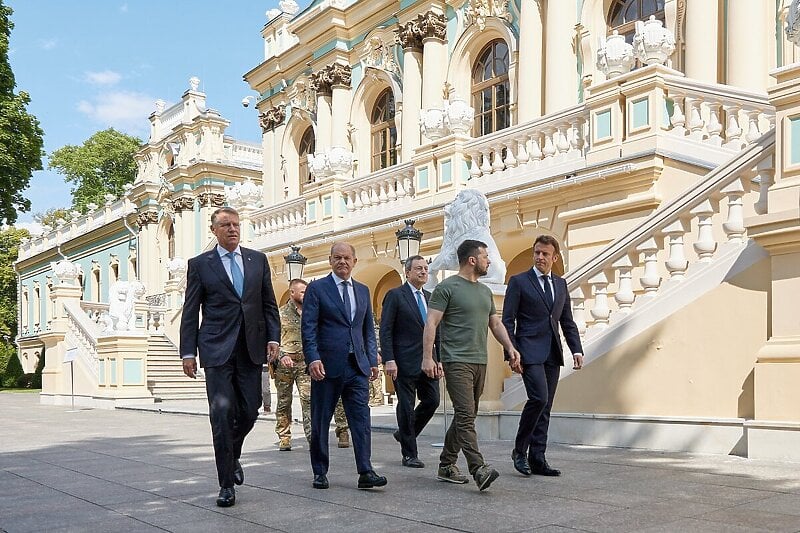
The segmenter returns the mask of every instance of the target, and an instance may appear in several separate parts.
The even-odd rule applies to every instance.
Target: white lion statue
[[[109,308],[108,312],[103,314],[100,319],[104,327],[104,333],[112,333],[118,331],[131,331],[135,330],[136,319],[135,308],[135,302],[145,294],[145,287],[140,281],[118,281],[111,285],[109,292]]]
[[[491,263],[487,275],[480,279],[483,283],[500,285],[505,284],[506,266],[501,257],[495,241],[490,232],[490,213],[488,201],[483,193],[474,189],[465,189],[460,191],[454,200],[444,208],[444,237],[440,253],[430,265],[430,277],[425,289],[431,290],[438,284],[437,273],[442,270],[459,270],[459,265],[457,255],[457,248],[464,240],[471,239],[482,241],[488,245],[488,252]]]

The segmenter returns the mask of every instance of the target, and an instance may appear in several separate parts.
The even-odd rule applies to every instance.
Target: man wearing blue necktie
[[[180,329],[180,351],[182,355],[184,373],[192,379],[196,376],[198,355],[205,372],[209,411],[220,491],[217,506],[228,507],[235,504],[234,484],[241,485],[245,475],[239,460],[244,439],[253,426],[262,402],[261,382],[262,364],[277,357],[280,337],[280,321],[268,263],[265,254],[239,246],[240,226],[237,210],[224,206],[213,213],[211,219],[211,231],[217,239],[217,247],[188,260],[186,289]],[[204,319],[199,324],[200,310]]]
[[[512,457],[514,468],[524,475],[559,476],[561,471],[550,467],[545,457],[550,414],[560,374],[560,368],[564,362],[559,326],[573,355],[573,368],[578,371],[583,365],[583,352],[579,332],[572,316],[566,281],[552,272],[552,268],[559,260],[559,243],[553,236],[541,235],[535,239],[533,250],[534,268],[511,277],[507,287],[504,302],[502,321],[514,346],[521,355],[522,375],[528,398],[521,414]]]
[[[421,371],[424,324],[427,318],[427,302],[430,298],[430,293],[421,289],[428,280],[428,263],[422,256],[416,255],[407,259],[404,264],[406,283],[387,292],[382,305],[380,336],[380,342],[386,374],[393,379],[398,400],[396,412],[398,428],[393,437],[401,444],[402,465],[411,468],[424,468],[424,463],[419,459],[416,440],[435,412],[439,404],[439,380],[428,376]],[[436,355],[437,365],[442,366],[439,362],[437,342]]]

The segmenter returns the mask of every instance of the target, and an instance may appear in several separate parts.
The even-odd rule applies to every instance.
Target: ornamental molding
[[[437,39],[441,41],[446,41],[447,19],[445,15],[437,14],[431,11],[429,11],[424,14],[418,16],[418,25],[422,40],[423,39]]]
[[[150,224],[157,224],[159,220],[158,212],[154,211],[146,211],[138,214],[136,222],[139,227],[145,227]]]
[[[351,83],[352,70],[350,66],[339,63],[335,63],[325,67],[317,72],[311,75],[311,86],[318,94],[331,95],[333,86],[349,88]]]
[[[485,28],[487,18],[492,17],[498,18],[508,23],[512,22],[512,16],[509,10],[509,0],[470,0],[465,4],[464,13],[465,23],[467,27],[475,23],[482,32]]]
[[[287,98],[293,115],[301,114],[313,115],[316,110],[316,94],[309,77],[303,77],[294,81],[287,93]]]
[[[225,200],[225,196],[221,193],[214,193],[206,192],[198,195],[198,202],[201,207],[223,207]]]
[[[416,50],[421,51],[423,47],[422,40],[422,36],[418,26],[418,20],[412,20],[404,24],[400,24],[397,33],[397,40],[403,50]]]
[[[388,38],[380,34],[376,34],[366,39],[360,49],[361,55],[361,63],[364,68],[370,67],[382,70],[399,76],[400,70],[396,57],[396,52],[398,37],[393,33],[389,33]]]
[[[792,0],[789,9],[787,17],[787,23],[785,29],[786,36],[788,40],[796,45],[800,46],[800,0]]]
[[[259,115],[259,124],[262,129],[262,133],[265,133],[283,124],[286,117],[286,106],[283,104],[273,107]]]
[[[195,201],[194,198],[183,196],[175,199],[171,201],[172,208],[174,212],[188,211],[193,210]]]

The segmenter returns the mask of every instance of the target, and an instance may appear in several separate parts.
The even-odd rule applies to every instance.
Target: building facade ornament
[[[635,23],[636,31],[633,41],[634,56],[645,65],[660,64],[664,64],[675,50],[675,41],[672,32],[665,28],[662,22],[651,15],[648,21],[638,21]]]
[[[597,68],[605,74],[607,78],[615,77],[626,73],[630,71],[634,63],[635,58],[632,45],[627,43],[624,36],[619,34],[617,30],[614,30],[613,34],[607,37],[601,36],[599,39],[596,64]]]
[[[325,67],[317,72],[311,75],[311,87],[319,94],[331,95],[333,86],[339,86],[350,87],[352,70],[350,66],[338,63],[334,63]]]
[[[260,188],[248,178],[246,181],[230,186],[225,186],[225,195],[227,204],[237,209],[244,208],[255,208],[261,199],[262,193]]]
[[[453,133],[464,135],[469,135],[473,127],[474,121],[474,108],[468,105],[467,101],[456,94],[443,101],[443,108],[432,108],[424,110],[420,117],[420,131],[428,139],[435,140]],[[445,95],[449,95],[449,84],[445,84]]]
[[[430,11],[418,16],[418,25],[422,40],[423,39],[437,39],[441,41],[446,41],[447,18],[444,14],[440,15]]]
[[[353,167],[353,161],[354,157],[352,152],[341,146],[334,146],[327,152],[319,152],[313,155],[309,154],[308,159],[310,169],[316,180],[318,180],[333,175],[345,176],[351,174]]]
[[[78,265],[66,259],[63,259],[57,262],[51,262],[50,267],[58,281],[58,285],[76,286],[76,281],[80,273]]]
[[[205,192],[198,195],[198,202],[201,207],[220,207],[224,206],[225,198],[224,194],[218,193]]]
[[[172,208],[174,212],[189,211],[193,210],[194,206],[194,198],[185,196],[171,200]]]
[[[313,115],[316,110],[316,94],[311,85],[311,80],[307,78],[296,79],[287,92],[287,96],[293,115],[302,114]]]
[[[170,279],[174,279],[182,277],[185,273],[187,268],[187,261],[180,257],[173,257],[167,261],[166,266],[168,273]]]
[[[145,286],[139,281],[117,281],[110,286],[109,291],[109,307],[108,312],[103,314],[100,319],[101,323],[103,324],[105,333],[110,333],[135,330],[136,325],[135,302],[143,297],[145,293]]]
[[[370,67],[380,69],[392,74],[399,75],[400,71],[398,63],[396,59],[396,41],[386,42],[378,35],[373,36],[365,40],[361,48],[361,62],[364,67]]]
[[[299,10],[299,4],[294,0],[281,0],[279,3],[280,10],[285,13],[292,15],[296,14]]]
[[[512,21],[512,17],[509,8],[509,4],[508,0],[469,0],[465,5],[464,14],[466,25],[476,24],[481,31],[485,28],[487,17],[493,17],[498,18],[508,23]]]
[[[423,46],[422,43],[422,35],[419,26],[419,16],[418,19],[411,20],[405,24],[400,24],[397,31],[397,40],[404,51],[405,50],[416,50],[421,51]]]
[[[796,45],[800,46],[800,0],[792,0],[789,9],[785,31],[787,39]]]
[[[259,115],[259,124],[262,128],[262,132],[265,133],[283,124],[286,117],[286,107],[283,103],[279,105],[271,108],[265,112]]]
[[[159,219],[158,212],[154,211],[146,211],[138,214],[136,222],[139,227],[144,227],[150,224],[157,224]]]

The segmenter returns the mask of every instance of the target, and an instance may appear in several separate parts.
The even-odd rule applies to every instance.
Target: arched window
[[[627,42],[632,44],[635,31],[635,22],[638,20],[646,21],[652,15],[663,23],[665,19],[664,0],[614,0],[609,9],[607,22],[609,35],[616,30],[620,35],[624,35]]]
[[[300,141],[298,152],[299,160],[299,166],[298,175],[300,180],[301,190],[302,186],[313,181],[313,177],[308,162],[308,156],[309,154],[313,155],[315,150],[315,137],[313,127],[309,126],[305,131]]]
[[[510,127],[509,52],[507,44],[503,40],[499,39],[488,43],[481,52],[473,67],[472,74],[472,100],[475,111],[475,120],[473,134],[476,138],[505,128]]]
[[[100,265],[96,261],[92,261],[91,274],[91,293],[94,302],[101,302],[101,272]]]
[[[378,98],[373,108],[371,116],[372,161],[371,170],[376,171],[397,164],[397,132],[395,122],[395,106],[394,95],[390,89],[386,89]]]
[[[168,249],[168,258],[175,258],[175,246],[176,248],[175,238],[174,223],[170,222],[167,229]]]

